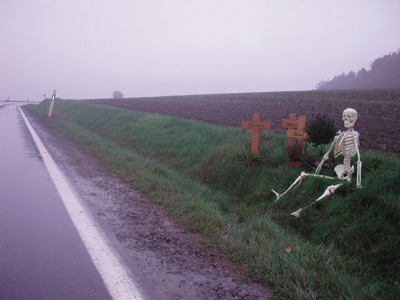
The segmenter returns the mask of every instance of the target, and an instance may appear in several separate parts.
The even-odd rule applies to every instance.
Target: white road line
[[[49,153],[19,106],[18,106],[21,114],[43,159],[44,163],[73,222],[80,236],[104,282],[111,296],[115,299],[144,299],[132,278],[129,271],[123,264],[122,260],[110,244],[106,237],[94,220],[81,204],[62,173],[57,166]]]

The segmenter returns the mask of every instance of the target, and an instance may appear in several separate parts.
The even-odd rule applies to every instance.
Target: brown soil
[[[43,123],[35,116],[25,110],[25,112],[56,162],[67,177],[82,202],[92,213],[99,222],[109,239],[119,252],[148,299],[273,299],[271,292],[261,285],[246,279],[245,275],[238,265],[222,254],[216,246],[205,245],[201,235],[188,232],[181,226],[170,219],[164,210],[150,201],[106,171],[99,161],[82,153],[72,144]]]
[[[281,126],[281,120],[289,118],[289,113],[295,113],[299,116],[304,115],[309,120],[313,119],[319,113],[332,119],[338,129],[344,130],[341,118],[343,110],[350,107],[356,109],[360,115],[355,127],[360,134],[360,144],[363,151],[371,150],[391,153],[400,157],[400,141],[399,137],[400,123],[400,90],[351,90],[349,91],[320,91],[269,93],[233,94],[182,96],[175,96],[146,98],[90,100],[91,102],[133,110],[177,116],[218,125],[240,127],[241,121],[251,120],[253,112],[261,112],[262,120],[271,120],[274,131],[285,133]]]

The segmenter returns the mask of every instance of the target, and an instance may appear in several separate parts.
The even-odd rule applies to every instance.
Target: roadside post
[[[292,148],[295,144],[296,138],[297,140],[299,145],[301,145],[302,150],[302,154],[303,156],[304,152],[305,141],[307,137],[306,128],[306,118],[305,116],[301,116],[297,117],[296,113],[290,113],[289,119],[282,119],[281,127],[283,128],[287,128],[288,145]]]
[[[268,130],[272,128],[272,122],[270,121],[261,121],[261,115],[259,112],[255,112],[254,114],[253,112],[253,120],[251,121],[242,121],[241,124],[241,128],[245,130],[252,130],[252,152],[255,153],[259,152],[259,146],[260,130]]]
[[[48,114],[48,117],[51,117],[52,115],[54,105],[56,94],[56,90],[54,90],[53,93],[50,103]]]

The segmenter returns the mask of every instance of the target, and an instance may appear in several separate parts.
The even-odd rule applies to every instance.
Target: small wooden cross
[[[302,154],[304,154],[304,142],[307,137],[307,134],[305,130],[306,126],[306,117],[304,116],[299,116],[297,120],[297,118],[296,113],[290,113],[290,115],[289,119],[283,119],[281,124],[282,128],[288,128],[287,132],[288,142],[289,146],[293,147],[295,143],[296,138],[297,139],[302,148]]]
[[[264,129],[265,130],[271,129],[272,127],[272,122],[270,121],[261,121],[261,115],[259,112],[255,112],[254,114],[253,112],[253,121],[242,121],[241,124],[241,128],[246,130],[247,129],[253,130],[252,131],[252,152],[255,153],[259,152],[259,146],[260,130]]]

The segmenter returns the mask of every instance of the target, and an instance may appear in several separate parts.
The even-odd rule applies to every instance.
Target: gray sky
[[[310,90],[321,80],[329,79],[342,72],[357,71],[364,66],[367,70],[372,60],[400,49],[400,0],[394,0],[216,0],[14,0],[0,0],[0,99],[42,100],[45,93],[48,97],[55,88],[59,97],[65,99],[110,98],[114,90],[121,91],[127,97],[220,93]]]

